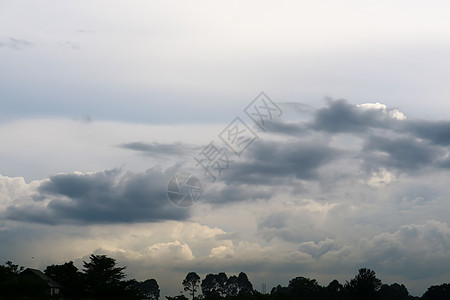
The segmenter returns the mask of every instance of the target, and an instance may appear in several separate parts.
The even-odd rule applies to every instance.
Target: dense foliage
[[[316,280],[300,276],[291,279],[286,287],[279,285],[273,288],[269,294],[262,294],[254,289],[246,274],[242,272],[237,276],[228,276],[223,272],[215,274],[207,274],[202,280],[196,272],[189,272],[181,283],[188,295],[195,300],[216,300],[220,299],[233,300],[261,299],[268,300],[351,300],[355,299],[380,300],[450,300],[450,284],[444,284],[429,287],[422,297],[414,297],[410,295],[406,287],[402,284],[395,283],[390,285],[381,283],[372,269],[360,268],[354,278],[342,284],[335,280],[331,281],[327,286],[321,286]],[[42,276],[58,283],[63,286],[59,294],[51,296],[49,286],[40,277],[24,276],[27,270],[9,261],[0,266],[0,300],[7,299],[77,299],[81,300],[108,299],[137,299],[160,300],[160,290],[156,279],[148,279],[142,282],[134,280],[125,280],[125,267],[116,266],[116,260],[105,255],[91,255],[81,271],[71,261],[60,265],[51,265],[46,267]],[[169,300],[189,300],[185,295],[181,294],[173,297],[165,296]]]

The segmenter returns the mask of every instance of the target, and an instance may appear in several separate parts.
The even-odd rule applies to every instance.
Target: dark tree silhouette
[[[428,288],[428,289],[424,294],[421,299],[424,300],[446,300],[450,299],[450,284],[442,284],[438,286],[432,286]]]
[[[353,299],[364,299],[368,300],[379,299],[379,290],[381,286],[381,280],[378,279],[374,271],[366,268],[361,268],[356,276],[348,282],[346,283],[345,287],[346,293],[348,298]]]
[[[23,271],[24,267],[20,267],[12,262],[8,260],[4,265],[0,265],[0,299],[13,299],[13,297],[17,295],[17,290],[19,287],[19,272]]]
[[[323,289],[323,294],[322,292],[323,298],[322,296],[323,299],[332,300],[337,300],[342,299],[343,287],[343,285],[339,283],[339,281],[335,279],[336,280],[331,281],[328,286]]]
[[[5,264],[5,266],[0,266],[0,272],[4,272],[17,275],[24,270],[24,267],[22,266],[17,265],[10,261],[6,261]]]
[[[294,299],[306,299],[304,300],[311,299],[319,299],[321,291],[321,287],[315,279],[311,279],[303,277],[297,277],[289,281],[288,287],[289,291],[294,297]]]
[[[253,292],[253,287],[246,274],[242,272],[237,276],[233,275],[228,278],[226,274],[222,272],[217,274],[209,274],[202,280],[201,287],[203,295],[207,300],[218,299],[227,296],[248,295]]]
[[[192,295],[192,299],[194,300],[195,298],[195,293],[197,292],[200,282],[200,278],[195,272],[192,272],[188,273],[182,283],[183,286],[185,291],[189,291],[189,294]]]
[[[385,284],[381,285],[379,292],[380,296],[380,299],[387,300],[409,300],[410,298],[409,292],[403,284],[399,284],[395,283],[390,285]]]
[[[47,266],[44,272],[47,276],[55,280],[64,286],[64,288],[61,294],[67,298],[76,299],[80,298],[83,294],[84,286],[83,277],[83,273],[79,272],[77,267],[75,267],[72,261],[59,265],[53,265]]]
[[[166,296],[166,299],[169,300],[188,300],[188,298],[183,295],[177,295],[179,296],[169,297],[171,296]]]
[[[138,282],[137,286],[143,293],[147,299],[154,300],[159,300],[160,295],[160,291],[159,286],[156,280],[154,279],[148,279],[143,282]]]
[[[249,280],[247,276],[244,272],[240,272],[237,278],[238,295],[239,294],[251,294],[253,290],[253,286],[252,284]]]
[[[226,286],[227,295],[231,296],[235,296],[238,295],[239,291],[239,288],[238,277],[234,275],[233,275],[229,277],[227,281]]]
[[[136,281],[121,281],[125,276],[123,271],[126,267],[116,267],[116,260],[105,255],[94,255],[93,253],[90,257],[90,262],[84,262],[84,270],[86,287],[89,296],[98,299],[139,299],[141,296],[139,292],[135,287],[136,285]]]
[[[202,292],[206,299],[216,299],[224,296],[228,294],[228,288],[227,284],[229,279],[225,273],[222,272],[217,274],[209,274],[202,280],[201,284],[201,288]]]
[[[290,292],[288,288],[287,287],[283,287],[280,285],[276,286],[278,287],[273,287],[270,294],[271,298],[271,299],[278,300],[286,299],[290,299]]]

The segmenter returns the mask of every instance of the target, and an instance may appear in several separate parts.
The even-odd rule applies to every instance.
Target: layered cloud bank
[[[195,166],[193,158],[211,139],[211,130],[203,132],[204,141],[188,139],[168,140],[180,128],[163,129],[165,138],[147,135],[149,127],[136,125],[133,135],[118,132],[114,137],[90,138],[106,131],[97,121],[80,124],[76,122],[52,121],[66,129],[54,137],[73,141],[70,145],[88,143],[93,152],[79,152],[80,147],[66,148],[66,156],[76,160],[83,171],[61,173],[32,180],[6,175],[15,171],[5,165],[5,173],[0,178],[0,247],[5,258],[27,265],[38,267],[75,259],[78,264],[90,253],[107,253],[129,267],[128,272],[139,279],[155,276],[167,293],[176,294],[178,289],[169,283],[183,278],[188,271],[196,270],[200,273],[246,271],[256,286],[263,281],[269,285],[286,284],[288,279],[298,275],[315,277],[324,285],[333,279],[346,280],[360,267],[372,267],[383,280],[404,282],[413,293],[420,294],[431,284],[439,284],[449,276],[450,238],[448,198],[450,190],[446,181],[449,167],[450,122],[413,119],[380,103],[352,104],[344,100],[327,100],[324,107],[296,110],[290,105],[280,104],[291,117],[269,123],[267,132],[258,131],[259,139],[239,157],[234,157],[230,165],[214,183],[207,183],[198,205],[185,209],[172,205],[167,198],[167,182],[175,174],[186,170],[194,172],[205,184],[207,179],[201,168]],[[89,171],[89,162],[106,156],[116,157],[117,164],[112,166],[110,158],[98,165],[104,169]],[[36,152],[43,153],[40,163],[51,162],[54,156],[45,156],[46,141],[34,144]],[[22,129],[23,123],[2,124],[7,130]],[[14,144],[1,150],[3,156],[13,156]],[[35,120],[36,127],[43,126],[40,120]],[[152,126],[152,132],[157,132],[158,127]],[[5,138],[11,137],[1,130]]]

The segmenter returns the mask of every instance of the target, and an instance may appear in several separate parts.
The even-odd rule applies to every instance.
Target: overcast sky
[[[336,278],[342,283],[354,276],[361,267],[373,268],[384,283],[404,283],[413,295],[422,295],[428,286],[448,282],[450,266],[449,184],[450,106],[450,2],[444,1],[223,1],[6,1],[0,2],[0,263],[10,260],[28,267],[40,268],[73,260],[79,268],[91,253],[110,255],[126,266],[130,279],[156,278],[164,295],[177,295],[181,289],[181,281],[190,270],[203,275],[225,271],[228,275],[246,272],[257,290],[265,282],[269,290],[277,284],[285,285],[295,276],[315,278],[324,286]],[[179,172],[190,172],[199,178],[205,190],[194,207],[180,209],[169,202],[166,191],[169,180]],[[212,141],[231,161],[214,182],[195,160]],[[260,128],[247,112],[260,102],[253,102],[262,90],[273,102],[274,114]],[[245,126],[253,139],[244,150],[228,148],[225,135],[235,122]]]

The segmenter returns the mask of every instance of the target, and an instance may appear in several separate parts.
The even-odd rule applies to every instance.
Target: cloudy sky
[[[5,1],[0,1],[0,257],[35,269],[72,260],[79,268],[91,253],[110,255],[127,267],[128,276],[138,279],[156,278],[165,296],[179,294],[183,277],[191,270],[203,275],[223,271],[230,275],[245,271],[257,289],[264,282],[269,289],[296,276],[314,277],[324,286],[335,278],[345,283],[362,267],[373,268],[384,283],[403,282],[413,295],[421,295],[429,285],[447,282],[450,275],[449,175],[450,167],[450,84],[450,3],[443,1],[276,1]],[[203,184],[203,195],[193,207],[180,209],[167,200],[168,181],[179,172],[193,173]],[[216,146],[228,161],[215,181],[197,162],[210,144]],[[234,153],[226,136],[236,123],[249,134],[241,140],[243,148]],[[258,97],[262,90],[273,100],[272,110],[265,110]],[[261,129],[253,110],[256,105],[267,117]]]

